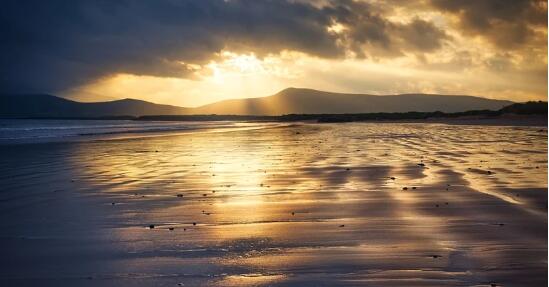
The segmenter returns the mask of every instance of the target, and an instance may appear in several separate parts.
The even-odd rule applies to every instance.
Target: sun
[[[259,59],[253,53],[247,54],[238,54],[230,52],[224,52],[223,56],[225,59],[224,63],[226,67],[232,70],[237,71],[241,73],[259,73],[264,71],[263,62]]]

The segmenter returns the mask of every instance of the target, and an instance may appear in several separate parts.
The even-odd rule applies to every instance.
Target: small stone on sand
[[[171,231],[175,230],[174,229],[174,227],[167,228]]]
[[[155,225],[151,225],[153,224],[149,225],[149,227],[150,229],[154,229],[155,227]]]
[[[343,224],[341,225],[338,226],[340,227],[345,227],[345,225]]]
[[[402,190],[408,190],[408,188],[407,187],[403,187]]]

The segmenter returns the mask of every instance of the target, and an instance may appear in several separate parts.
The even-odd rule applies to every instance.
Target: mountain
[[[5,94],[0,96],[0,117],[9,118],[34,117],[97,117],[120,116],[164,115],[173,115],[186,113],[186,108],[174,106],[156,104],[144,101],[132,99],[127,99],[105,102],[87,103],[77,102],[46,94],[35,94],[23,95]]]
[[[255,98],[226,100],[195,108],[186,108],[168,105],[162,105],[134,99],[127,99],[105,102],[87,103],[72,101],[67,99],[45,94],[13,95],[0,95],[0,117],[96,117],[123,116],[174,115],[207,115],[211,114],[226,115],[273,115],[296,114],[328,114],[392,112],[432,112],[436,111],[447,112],[461,112],[471,110],[498,110],[513,103],[509,101],[487,99],[478,97],[420,94],[410,94],[379,96],[372,95],[335,93],[306,89],[288,88],[272,96]]]
[[[188,114],[221,114],[244,115],[271,115],[294,114],[333,114],[356,113],[393,112],[406,112],[410,111],[427,112],[439,111],[446,112],[461,112],[471,110],[481,110],[485,109],[497,110],[514,102],[509,101],[488,99],[479,97],[455,95],[409,94],[380,96],[361,94],[348,94],[327,92],[308,89],[289,88],[269,97],[226,100],[188,110]]]

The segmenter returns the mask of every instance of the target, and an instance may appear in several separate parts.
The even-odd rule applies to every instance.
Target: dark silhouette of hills
[[[132,117],[148,115],[171,115],[184,114],[187,110],[181,107],[156,104],[144,101],[132,99],[127,99],[105,102],[87,103],[77,102],[54,96],[45,94],[17,95],[9,94],[11,95],[0,95],[0,117],[9,118],[90,118],[113,117],[127,116]]]
[[[190,114],[250,115],[273,115],[296,114],[339,114],[348,113],[407,112],[411,111],[424,112],[440,111],[445,112],[461,112],[471,110],[481,110],[485,109],[496,110],[513,103],[509,101],[488,99],[479,97],[467,96],[420,94],[409,94],[380,96],[360,94],[348,94],[327,92],[308,89],[288,88],[274,95],[260,98],[236,99],[222,101],[189,110]]]
[[[489,119],[495,120],[502,119],[511,119],[517,121],[528,121],[534,119],[528,117],[534,117],[536,123],[544,122],[547,117],[547,102],[538,102],[516,103],[502,108],[498,110],[474,110],[462,112],[448,113],[438,111],[434,112],[413,112],[391,113],[365,113],[343,114],[291,114],[276,116],[232,115],[172,115],[144,116],[136,118],[136,120],[151,121],[225,121],[229,120],[242,121],[276,121],[281,122],[304,121],[313,121],[329,123],[346,122],[375,121],[399,121],[404,120],[419,121],[441,119],[439,120],[450,119],[470,120]]]
[[[293,114],[323,115],[334,114],[408,113],[412,111],[420,113],[442,112],[449,113],[462,112],[472,110],[498,110],[514,103],[509,101],[497,100],[468,96],[435,95],[423,94],[411,94],[380,96],[357,94],[349,94],[333,93],[307,89],[288,88],[272,96],[257,98],[226,100],[195,108],[186,108],[168,105],[162,105],[134,99],[128,99],[104,102],[88,103],[77,102],[54,96],[45,94],[11,95],[0,95],[0,117],[7,118],[82,118],[131,117],[158,115],[212,115],[275,116]],[[522,109],[517,106],[512,109]]]
[[[535,114],[540,115],[548,115],[548,106],[547,102],[539,101],[530,101],[525,103],[518,103],[512,104],[501,109],[500,112],[503,114],[508,114],[529,115]]]

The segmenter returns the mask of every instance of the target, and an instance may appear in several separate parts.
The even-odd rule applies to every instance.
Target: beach
[[[547,127],[470,125],[435,123],[372,123],[328,124],[309,123],[245,124],[222,129],[209,128],[174,132],[163,130],[142,134],[124,133],[124,137],[31,143],[25,142],[0,145],[0,248],[1,254],[0,285],[7,286],[547,286]]]

